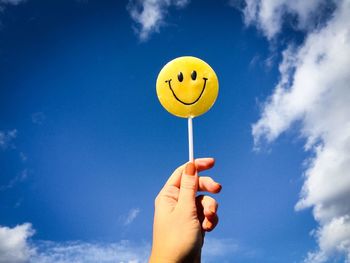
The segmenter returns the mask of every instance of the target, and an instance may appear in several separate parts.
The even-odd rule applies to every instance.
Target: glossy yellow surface
[[[185,118],[198,116],[208,111],[212,106],[217,98],[219,87],[217,76],[212,68],[204,61],[195,57],[187,56],[179,57],[169,62],[163,67],[158,76],[156,86],[157,95],[162,106],[169,112],[176,116]]]

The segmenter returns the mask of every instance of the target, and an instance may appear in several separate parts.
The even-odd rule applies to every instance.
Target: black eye
[[[196,80],[197,74],[197,72],[196,71],[192,71],[191,76],[192,80]]]
[[[181,71],[178,75],[178,79],[181,83],[183,80],[183,75]]]

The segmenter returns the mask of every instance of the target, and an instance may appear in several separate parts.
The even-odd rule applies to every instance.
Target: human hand
[[[221,189],[221,185],[209,177],[199,177],[197,172],[209,169],[214,166],[214,158],[202,158],[195,160],[195,164],[188,163],[177,168],[168,180],[156,198],[155,203],[155,210],[153,232],[153,242],[150,263],[155,263],[159,262],[163,263],[186,262],[200,262],[201,250],[204,240],[205,232],[213,230],[216,226],[218,222],[217,210],[218,206],[216,200],[209,196],[205,195],[200,195],[196,197],[197,191],[201,191],[213,193],[218,193]]]

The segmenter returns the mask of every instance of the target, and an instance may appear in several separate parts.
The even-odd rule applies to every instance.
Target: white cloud
[[[289,23],[298,29],[307,29],[318,24],[321,12],[320,9],[329,9],[333,1],[309,0],[292,0],[294,1],[286,0],[245,0],[246,4],[243,11],[246,25],[255,25],[262,30],[265,35],[268,39],[272,39],[281,29],[286,16],[289,16]]]
[[[25,224],[19,225],[13,228],[6,227],[4,226],[0,226],[0,263],[20,263],[25,262],[33,255],[34,251],[27,242],[27,239],[35,233],[32,229],[30,224],[26,223]]]
[[[17,130],[15,129],[8,131],[0,131],[0,148],[5,149],[11,146],[12,140],[16,138],[17,134]]]
[[[261,117],[252,127],[252,131],[256,146],[265,138],[269,143],[274,140],[296,122],[300,123],[301,135],[306,138],[305,149],[313,152],[313,157],[309,160],[305,173],[305,180],[299,201],[296,206],[296,210],[312,206],[314,216],[320,225],[315,233],[319,248],[308,255],[306,262],[326,262],[330,257],[344,256],[350,263],[350,121],[350,0],[337,0],[332,14],[324,15],[316,12],[324,13],[323,7],[326,1],[279,1],[275,0],[263,1],[247,0],[245,14],[247,23],[255,23],[270,40],[281,30],[282,20],[287,12],[293,14],[299,19],[296,29],[306,30],[305,42],[298,47],[289,46],[283,53],[283,59],[280,65],[280,80],[271,96],[263,106]],[[319,17],[323,17],[327,20],[319,22]],[[308,22],[314,27],[307,27]]]
[[[316,233],[316,235],[319,241],[320,250],[316,252],[309,253],[307,258],[305,262],[315,263],[316,262],[326,262],[331,254],[334,254],[335,251],[340,252],[345,255],[346,262],[350,262],[350,243],[349,239],[350,235],[350,215],[340,217],[336,217],[323,227],[319,229]]]
[[[55,262],[64,263],[113,263],[117,262],[122,263],[138,263],[147,262],[151,248],[150,244],[146,243],[138,244],[134,244],[126,239],[117,243],[90,243],[77,241],[73,242],[60,243],[52,242],[40,242],[36,247],[36,253],[28,260],[33,263],[57,263]]]
[[[0,226],[0,263],[88,263],[138,263],[147,262],[151,248],[150,244],[146,242],[142,243],[134,243],[127,240],[123,240],[115,243],[93,243],[77,241],[63,243],[46,241],[36,242],[29,240],[34,233],[31,224],[28,223],[11,228]]]
[[[124,225],[128,225],[132,223],[136,218],[140,212],[140,209],[138,208],[132,208],[128,213],[125,219],[124,220]]]
[[[167,13],[167,9],[172,6],[179,8],[185,7],[188,4],[189,0],[129,0],[127,7],[131,17],[137,24],[140,27],[136,29],[138,34],[141,41],[146,41],[153,32],[158,32],[160,27],[164,24],[164,18]]]
[[[148,242],[141,242],[137,243],[126,240],[113,243],[89,242],[77,241],[63,242],[41,241],[34,241],[30,239],[35,232],[29,222],[12,228],[0,226],[0,263],[127,263],[139,263],[148,262],[151,249],[151,244]],[[202,261],[207,263],[212,262],[217,262],[232,257],[238,253],[242,256],[252,258],[252,252],[239,246],[237,242],[230,238],[218,238],[206,237],[202,253]]]

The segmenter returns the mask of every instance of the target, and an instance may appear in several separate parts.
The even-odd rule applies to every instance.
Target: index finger
[[[167,181],[164,186],[175,186],[179,188],[180,188],[181,176],[183,172],[184,168],[186,164],[183,164],[174,171]],[[215,163],[215,159],[213,158],[199,158],[194,160],[195,164],[195,165],[198,172],[205,171],[203,170],[207,170],[213,167]]]

